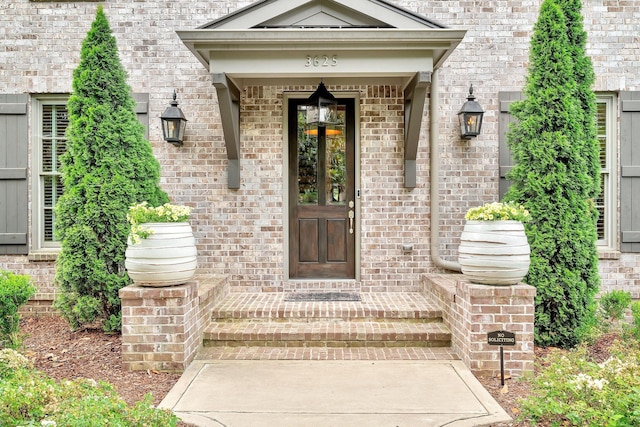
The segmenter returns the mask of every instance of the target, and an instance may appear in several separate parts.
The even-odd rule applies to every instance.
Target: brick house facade
[[[228,188],[229,161],[217,91],[209,71],[186,46],[175,31],[195,29],[259,2],[199,0],[187,3],[150,0],[107,0],[102,3],[118,43],[120,57],[133,92],[143,96],[148,125],[148,137],[161,164],[161,184],[174,203],[193,206],[192,223],[197,240],[199,267],[228,277],[231,286],[257,292],[302,289],[355,289],[363,291],[417,291],[423,274],[447,271],[434,261],[434,252],[446,263],[455,263],[464,214],[469,207],[497,200],[500,194],[501,152],[507,95],[521,91],[527,71],[530,36],[539,11],[540,1],[406,1],[394,0],[387,3],[453,29],[467,30],[462,39],[438,67],[438,91],[426,84],[427,98],[417,146],[415,187],[405,187],[405,88],[402,82],[353,77],[347,80],[327,80],[329,90],[357,98],[356,182],[360,197],[357,202],[357,260],[355,278],[340,280],[291,280],[288,273],[286,196],[287,162],[285,111],[290,94],[313,92],[318,81],[253,83],[239,87],[240,188]],[[54,297],[55,242],[46,241],[47,189],[42,185],[47,155],[42,153],[41,130],[46,105],[60,105],[71,90],[72,72],[78,63],[81,43],[90,27],[98,3],[90,1],[17,1],[0,4],[0,32],[5,43],[0,48],[0,102],[26,106],[9,111],[0,104],[1,120],[22,120],[28,133],[18,135],[19,146],[10,145],[6,135],[0,137],[0,213],[0,260],[0,268],[29,274],[39,289],[33,307]],[[634,134],[631,120],[640,98],[640,51],[637,46],[640,23],[640,3],[602,0],[584,2],[583,12],[589,52],[597,74],[595,88],[601,100],[603,147],[608,162],[603,169],[609,187],[601,206],[606,215],[602,225],[601,260],[602,290],[624,289],[639,297],[640,260],[633,225],[633,187],[626,184],[632,167]],[[178,147],[163,142],[159,117],[168,104],[174,88],[188,121],[184,146]],[[456,114],[466,99],[470,83],[486,113],[481,136],[470,140],[461,140]],[[438,135],[439,172],[437,192],[432,189],[430,138]],[[430,109],[433,102],[437,105],[437,133],[432,132]],[[433,224],[432,195],[437,193],[438,224]],[[375,70],[377,63],[366,63],[363,70]]]

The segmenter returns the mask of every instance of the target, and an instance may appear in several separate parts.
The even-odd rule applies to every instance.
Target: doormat
[[[326,302],[337,301],[357,302],[361,301],[361,297],[359,293],[331,292],[292,292],[287,295],[284,300],[286,302],[314,302],[318,301],[321,302],[328,301]]]

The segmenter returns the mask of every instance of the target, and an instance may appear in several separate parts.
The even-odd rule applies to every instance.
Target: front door
[[[333,279],[355,278],[355,229],[357,221],[355,214],[355,124],[354,99],[340,99],[338,109],[338,124],[326,127],[308,126],[306,122],[305,100],[291,99],[289,103],[288,131],[289,135],[289,221],[290,234],[289,249],[290,278],[329,278]]]

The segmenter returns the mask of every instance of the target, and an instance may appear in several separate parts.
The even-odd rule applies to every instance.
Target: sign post
[[[500,359],[501,381],[501,385],[504,386],[504,361],[503,348],[505,345],[512,346],[516,345],[515,333],[502,330],[498,330],[500,331],[489,332],[487,336],[487,343],[490,345],[500,345]]]

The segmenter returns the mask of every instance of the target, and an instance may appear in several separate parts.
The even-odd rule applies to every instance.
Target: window
[[[67,102],[67,96],[51,96],[35,99],[33,106],[34,116],[33,127],[34,131],[33,176],[33,202],[32,221],[33,238],[32,245],[34,250],[59,247],[55,234],[55,206],[63,191],[63,185],[60,170],[60,160],[66,149],[66,130],[68,125]]]
[[[615,110],[616,98],[614,94],[603,94],[597,96],[597,134],[600,145],[601,183],[601,192],[596,204],[599,214],[597,226],[598,244],[603,250],[617,250],[616,199],[616,173],[617,168],[616,159],[616,114]]]
[[[597,226],[598,245],[602,256],[605,251],[618,251],[618,243],[617,190],[617,121],[617,96],[613,94],[597,94],[597,135],[600,146],[601,180],[601,193],[595,202],[599,215]],[[512,168],[513,162],[506,141],[506,136],[509,123],[514,120],[509,111],[510,103],[522,99],[522,92],[500,92],[499,150],[500,174],[499,193],[501,199],[510,186],[510,182],[506,180],[506,174]]]

